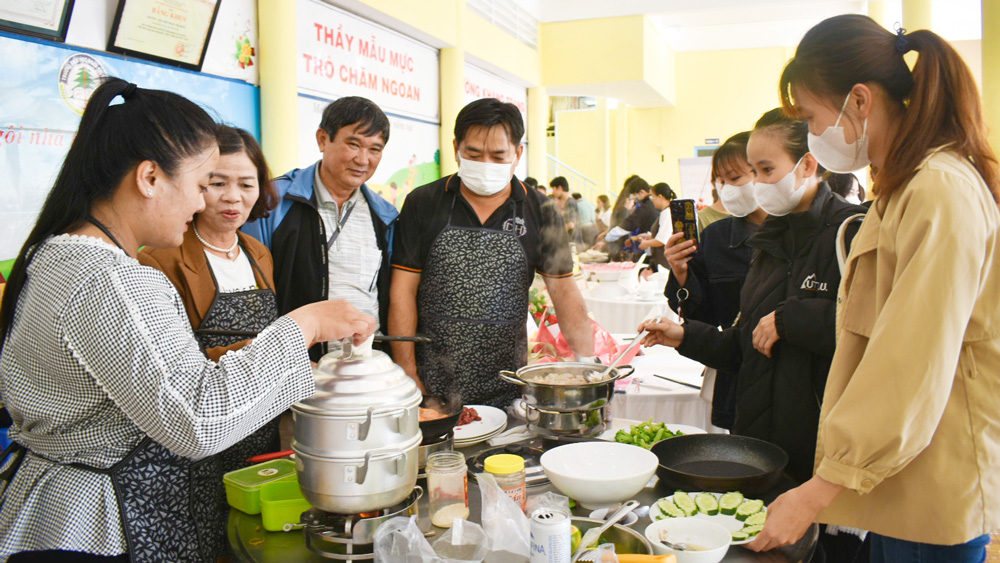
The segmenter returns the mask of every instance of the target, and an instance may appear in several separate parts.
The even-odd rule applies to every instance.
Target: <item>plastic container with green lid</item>
[[[487,457],[484,461],[484,470],[495,477],[497,483],[512,500],[524,511],[526,507],[526,476],[524,459],[520,456],[512,454],[498,454]]]
[[[294,461],[287,459],[277,459],[227,473],[223,476],[227,501],[229,505],[248,514],[259,514],[261,510],[260,499],[260,490],[262,485],[279,481],[293,481],[297,483],[297,475]]]

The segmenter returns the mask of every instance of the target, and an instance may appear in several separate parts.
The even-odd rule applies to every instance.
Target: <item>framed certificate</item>
[[[191,70],[200,70],[203,63],[208,41],[212,31],[218,11],[220,0],[119,0],[110,36],[107,50],[136,57],[177,66]]]
[[[0,0],[0,29],[13,32],[63,42],[65,38],[74,0]]]

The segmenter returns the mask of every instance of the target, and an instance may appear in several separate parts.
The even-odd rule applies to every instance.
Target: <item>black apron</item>
[[[271,288],[256,289],[229,293],[220,293],[218,281],[209,263],[208,265],[216,289],[214,299],[202,321],[194,332],[203,349],[228,346],[256,336],[279,316],[275,295]],[[245,460],[250,457],[280,450],[279,425],[278,416],[243,440],[216,456],[219,466],[219,480],[221,484],[222,474],[245,467]],[[241,247],[252,267],[262,280],[266,279],[253,257]]]
[[[528,292],[534,277],[519,239],[524,227],[517,209],[521,204],[514,202],[513,217],[504,224],[512,229],[501,231],[491,229],[452,226],[452,217],[459,194],[455,193],[446,227],[438,235],[429,250],[417,294],[418,332],[433,339],[432,343],[416,344],[416,359],[419,374],[430,395],[446,395],[455,391],[460,392],[463,403],[505,407],[519,395],[518,388],[499,379],[499,370],[517,370],[527,362],[527,334],[526,323],[529,301]]]

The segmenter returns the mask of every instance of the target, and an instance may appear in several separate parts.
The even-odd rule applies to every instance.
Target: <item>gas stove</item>
[[[380,525],[391,518],[398,516],[407,517],[418,514],[418,502],[423,494],[423,489],[417,485],[411,494],[403,501],[393,506],[369,513],[345,515],[326,512],[315,508],[303,513],[301,520],[307,547],[315,553],[325,558],[341,561],[374,561],[374,535]]]

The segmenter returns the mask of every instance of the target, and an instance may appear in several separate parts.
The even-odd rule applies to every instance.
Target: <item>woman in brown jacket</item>
[[[163,272],[175,286],[183,301],[196,337],[209,358],[217,362],[227,352],[241,348],[279,316],[274,291],[272,256],[264,245],[237,230],[248,220],[266,216],[276,203],[276,193],[270,182],[270,173],[260,147],[248,131],[221,125],[216,134],[220,152],[219,162],[203,189],[205,209],[194,217],[180,247],[169,249],[145,249],[137,255],[140,262]],[[220,455],[222,472],[239,469],[246,458],[280,449],[277,418]]]
[[[983,562],[990,532],[1000,528],[1000,415],[995,402],[1000,393],[1000,182],[996,156],[988,145],[980,99],[971,72],[948,42],[928,30],[890,32],[865,16],[847,15],[826,19],[807,33],[780,78],[784,109],[811,124],[810,150],[825,168],[844,173],[873,165],[875,201],[851,247],[837,301],[837,348],[829,373],[819,423],[815,475],[803,485],[777,498],[768,511],[767,525],[749,549],[768,549],[796,541],[813,521],[870,531],[872,561],[936,561],[956,563]],[[903,57],[911,50],[919,54],[912,72]]]

